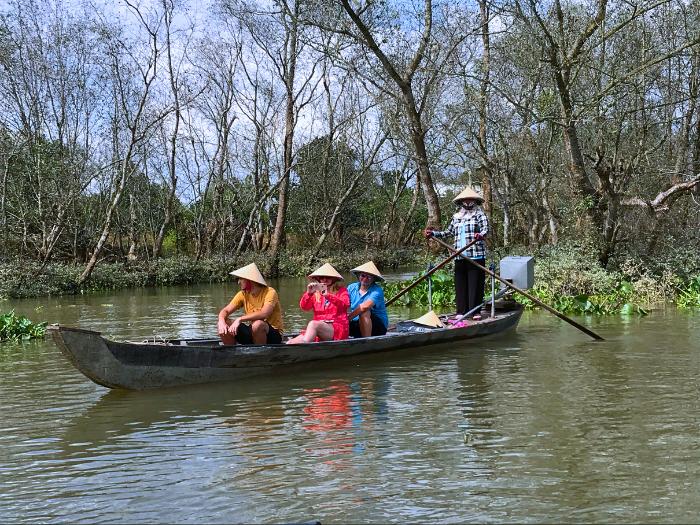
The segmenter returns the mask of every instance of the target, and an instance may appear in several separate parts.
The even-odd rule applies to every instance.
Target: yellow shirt
[[[274,328],[281,332],[283,331],[283,325],[280,304],[277,292],[274,288],[268,286],[263,288],[256,296],[249,292],[239,291],[231,300],[230,305],[236,310],[243,307],[246,315],[248,314],[260,311],[266,304],[273,304],[273,309],[272,314],[265,320]]]

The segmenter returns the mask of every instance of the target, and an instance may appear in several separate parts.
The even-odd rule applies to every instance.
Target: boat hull
[[[516,327],[522,313],[521,307],[505,312],[500,312],[494,317],[456,328],[427,330],[423,332],[389,332],[386,336],[297,345],[222,346],[215,340],[199,340],[140,343],[110,341],[97,332],[55,325],[48,328],[60,350],[77,369],[94,382],[109,388],[138,390],[234,380],[271,372],[293,364],[368,353],[377,353],[473,339],[503,333]]]

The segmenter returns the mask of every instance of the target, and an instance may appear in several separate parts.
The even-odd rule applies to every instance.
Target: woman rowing
[[[443,231],[436,231],[428,228],[424,232],[425,238],[450,236],[454,237],[454,247],[458,250],[472,242],[477,241],[455,260],[454,275],[457,309],[457,314],[464,314],[470,311],[483,302],[485,279],[484,271],[465,259],[469,258],[484,266],[486,254],[484,239],[489,233],[489,224],[487,216],[480,206],[484,201],[483,197],[474,191],[471,187],[467,187],[453,199],[457,209],[447,229]],[[482,319],[478,312],[472,317],[476,320]]]

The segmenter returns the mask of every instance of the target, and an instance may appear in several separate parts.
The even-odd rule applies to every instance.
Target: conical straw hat
[[[443,328],[444,325],[434,311],[430,310],[429,312],[422,316],[418,318],[413,320],[415,323],[435,328]]]
[[[317,277],[329,277],[334,278],[338,280],[343,280],[343,277],[330,263],[326,263],[307,276],[310,278]]]
[[[267,286],[267,284],[258,268],[254,262],[250,264],[229,273],[235,276],[241,278],[247,279],[263,286]]]
[[[383,277],[377,268],[373,261],[369,261],[351,270],[356,276],[361,272],[367,273],[375,276],[376,280],[380,281],[384,281]]]
[[[482,203],[484,202],[484,198],[480,195],[473,189],[468,185],[463,191],[453,198],[453,202],[455,202],[466,199],[473,199],[478,201]]]

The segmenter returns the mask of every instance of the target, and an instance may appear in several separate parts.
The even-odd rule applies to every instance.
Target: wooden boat
[[[294,345],[277,344],[273,345],[225,346],[217,339],[199,339],[133,342],[119,342],[106,339],[98,332],[52,324],[48,329],[60,350],[77,369],[94,382],[109,388],[137,390],[234,380],[278,370],[293,364],[367,353],[387,352],[401,349],[468,340],[501,333],[517,327],[523,309],[515,303],[500,304],[494,316],[471,322],[462,327],[436,328],[414,328],[410,331],[404,331],[400,323],[391,327],[389,332],[384,336]]]

